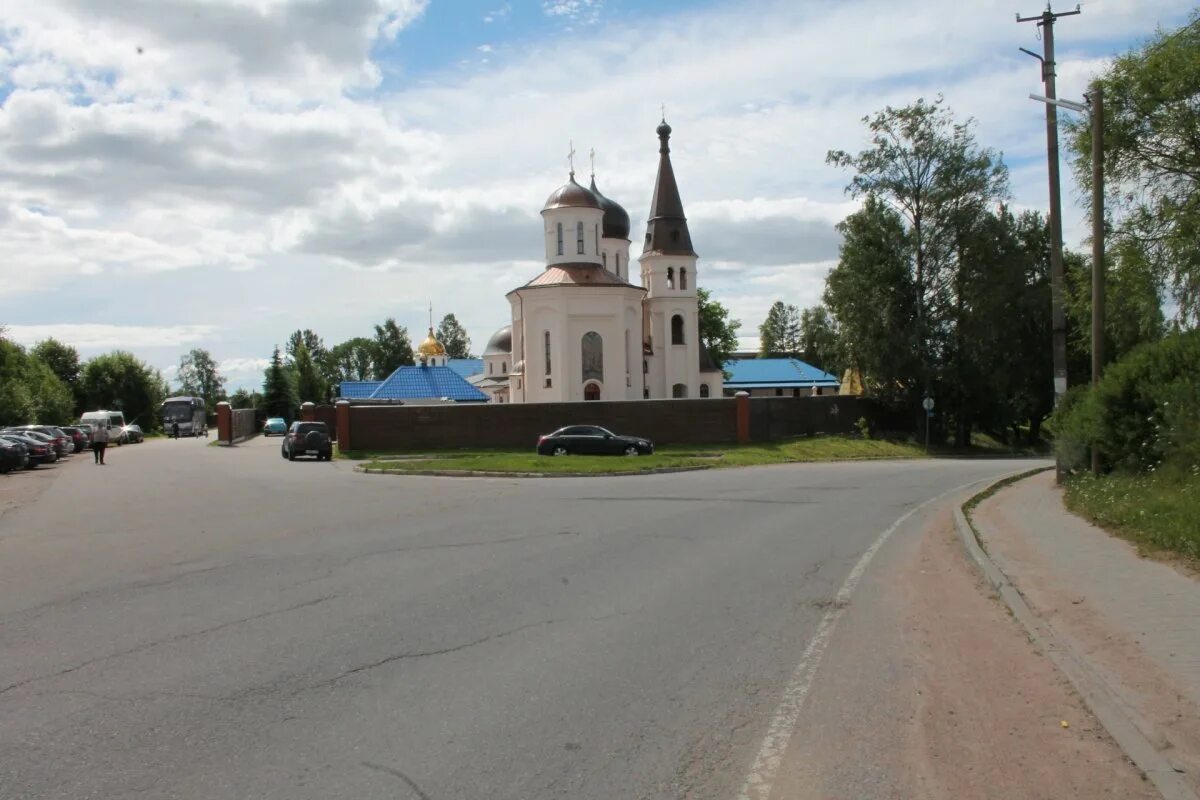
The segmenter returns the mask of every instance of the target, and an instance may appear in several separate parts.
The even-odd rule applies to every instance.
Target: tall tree
[[[75,400],[70,389],[44,361],[26,351],[19,345],[0,337],[0,425],[23,424],[33,422],[48,424],[67,424],[74,416]]]
[[[295,410],[298,406],[297,395],[290,373],[285,367],[279,348],[275,346],[270,363],[265,371],[262,395],[262,407],[270,417],[280,417],[291,421],[295,416]]]
[[[759,357],[768,357],[776,355],[795,355],[799,353],[801,334],[801,318],[799,310],[796,306],[777,301],[770,308],[764,322],[759,326],[760,342]]]
[[[325,403],[328,398],[328,385],[321,375],[307,349],[304,345],[300,344],[295,352],[293,365],[296,379],[297,396],[300,402]]]
[[[1116,239],[1135,243],[1158,275],[1171,283],[1182,321],[1194,324],[1200,321],[1200,104],[1197,100],[1197,88],[1200,84],[1200,10],[1193,12],[1187,24],[1172,33],[1161,32],[1142,45],[1115,59],[1098,79],[1104,91],[1104,152],[1107,205],[1122,217],[1115,229]],[[1088,119],[1072,121],[1075,171],[1081,183],[1090,188],[1092,135]]]
[[[917,296],[910,267],[911,244],[901,216],[873,195],[868,195],[862,208],[842,221],[837,227],[842,236],[839,261],[827,276],[824,300],[839,328],[838,360],[844,367],[856,369],[862,374],[871,393],[890,402],[904,402],[922,377],[916,330]]]
[[[156,430],[160,425],[158,410],[165,396],[163,382],[160,374],[127,351],[116,351],[90,359],[85,363],[81,376],[81,390],[85,409],[92,410],[121,410],[128,424],[136,423],[148,430]]]
[[[373,366],[374,378],[380,380],[385,379],[401,365],[415,365],[413,347],[406,328],[397,324],[394,318],[389,317],[381,324],[375,326],[375,358]]]
[[[709,290],[697,287],[699,336],[708,352],[713,364],[721,368],[738,348],[737,331],[742,324],[739,320],[731,319],[729,312],[721,303],[713,299]]]
[[[288,363],[294,363],[298,349],[302,346],[307,350],[310,357],[315,361],[320,359],[324,354],[326,349],[320,336],[310,329],[297,330],[290,334],[285,345],[286,359]]]
[[[79,383],[81,368],[81,364],[78,352],[74,347],[65,344],[53,338],[48,338],[36,344],[31,348],[30,355],[44,363],[67,387],[71,392],[77,411],[79,400]]]
[[[257,409],[263,407],[263,395],[259,392],[240,388],[230,395],[229,400],[231,407],[235,409]]]
[[[454,314],[450,313],[445,315],[439,324],[437,331],[436,338],[446,349],[448,357],[459,359],[473,358],[470,352],[471,341],[465,329],[457,320]]]
[[[838,344],[838,334],[836,324],[824,305],[817,305],[806,309],[800,315],[800,331],[798,352],[804,361],[840,378],[837,354]]]
[[[215,361],[207,350],[198,348],[190,351],[181,358],[177,375],[181,394],[188,396],[204,397],[207,414],[211,415],[215,413],[217,403],[226,399],[225,380],[220,374]]]
[[[332,376],[331,383],[339,383],[343,381],[351,381],[370,380],[374,372],[374,365],[377,361],[375,340],[364,337],[356,337],[333,346],[330,351],[330,360],[332,367]]]
[[[904,108],[888,108],[863,120],[871,135],[871,147],[854,156],[844,151],[830,151],[827,162],[855,171],[847,190],[854,197],[872,196],[889,205],[905,220],[909,282],[915,295],[915,333],[923,386],[910,388],[909,400],[914,406],[920,393],[929,390],[941,365],[940,352],[953,344],[953,316],[958,310],[962,287],[956,272],[970,232],[987,206],[1003,198],[1007,192],[1007,171],[996,152],[978,147],[972,132],[973,122],[957,123],[941,97],[931,103],[921,99]]]

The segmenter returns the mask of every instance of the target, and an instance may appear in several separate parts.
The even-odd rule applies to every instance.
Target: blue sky
[[[863,115],[941,93],[959,118],[974,117],[979,142],[1004,152],[1017,208],[1046,208],[1043,111],[1027,94],[1041,91],[1036,63],[1016,48],[1041,49],[1033,25],[1016,25],[1012,12],[1038,13],[1000,0],[893,2],[551,0],[507,3],[434,0],[68,0],[0,0],[0,322],[24,344],[54,334],[89,356],[120,346],[168,373],[190,347],[209,348],[234,386],[256,386],[273,346],[299,327],[312,327],[330,344],[368,332],[391,315],[420,340],[430,302],[438,315],[453,311],[479,347],[509,316],[504,294],[541,271],[539,208],[565,177],[568,142],[582,155],[594,146],[599,186],[629,210],[638,243],[653,187],[660,102],[674,128],[673,159],[699,254],[699,281],[730,307],[750,339],[773,300],[813,305],[838,252],[834,225],[856,206],[842,193],[848,176],[824,163],[827,149],[864,147]],[[1060,94],[1076,98],[1108,59],[1163,27],[1180,25],[1191,5],[1173,0],[1096,0],[1058,26]],[[1067,244],[1078,247],[1086,231],[1066,164]]]

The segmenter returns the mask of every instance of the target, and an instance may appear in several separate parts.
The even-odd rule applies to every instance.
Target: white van
[[[115,445],[125,444],[125,434],[124,430],[126,423],[122,412],[118,411],[97,410],[99,411],[85,412],[80,419],[80,424],[95,427],[103,426],[109,431],[109,442]]]

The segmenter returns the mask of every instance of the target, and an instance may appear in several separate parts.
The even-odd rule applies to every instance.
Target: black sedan
[[[654,450],[653,444],[648,438],[618,435],[598,426],[577,425],[563,427],[549,434],[540,436],[537,445],[537,452],[541,455],[565,455],[570,454],[593,455],[625,455],[632,456],[653,454]]]
[[[29,462],[28,455],[28,448],[23,444],[15,440],[8,440],[0,437],[0,474],[14,470],[27,468]]]
[[[0,438],[14,442],[18,442],[26,447],[28,459],[26,467],[31,469],[42,463],[54,463],[58,458],[52,444],[44,439],[40,439],[19,433],[0,432]]]

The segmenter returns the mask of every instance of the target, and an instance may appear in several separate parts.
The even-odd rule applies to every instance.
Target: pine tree
[[[437,329],[436,338],[445,348],[449,358],[463,359],[472,358],[470,351],[470,339],[465,329],[457,320],[453,313],[444,315]]]
[[[320,374],[306,346],[302,342],[295,350],[293,358],[298,399],[302,402],[324,403],[328,398],[328,385]]]
[[[264,409],[269,417],[280,417],[289,420],[294,419],[294,411],[297,405],[295,388],[286,369],[278,346],[276,346],[269,365],[265,372],[262,396]]]

